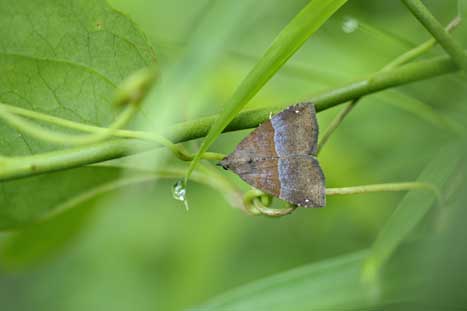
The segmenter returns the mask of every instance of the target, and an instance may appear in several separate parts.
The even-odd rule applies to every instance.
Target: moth
[[[289,107],[260,125],[237,145],[236,149],[219,163],[224,169],[232,171],[250,185],[264,192],[301,207],[322,207],[326,205],[325,188],[325,177],[316,157],[317,151],[317,143],[319,131],[314,104],[309,103],[300,103]]]

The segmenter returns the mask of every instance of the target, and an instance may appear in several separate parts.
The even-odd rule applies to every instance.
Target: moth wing
[[[269,160],[261,160],[255,161],[245,160],[231,162],[229,168],[238,175],[246,182],[252,186],[266,193],[279,197],[280,193],[280,185],[278,173],[278,158],[274,158]]]
[[[236,150],[219,163],[225,168],[233,171],[249,184],[258,189],[294,204],[306,207],[319,207],[325,205],[325,181],[324,176],[317,160],[312,156],[316,154],[317,147],[318,127],[314,105],[307,103],[302,103],[290,107],[274,116],[271,120],[266,121],[253,131],[237,145]]]
[[[318,127],[314,105],[309,103],[301,103],[292,106],[277,114],[270,120],[263,123],[253,131],[238,144],[236,148],[223,162],[242,160],[272,158],[293,155],[315,155],[317,150]]]
[[[253,187],[296,205],[304,207],[320,207],[325,206],[326,202],[325,193],[325,178],[317,160],[313,156],[302,155],[264,160],[240,161],[230,162],[230,169],[238,175],[245,181]]]
[[[270,121],[274,130],[274,134],[275,150],[279,157],[294,155],[316,155],[319,129],[316,117],[316,113],[314,105],[310,103],[301,103],[292,106],[275,115]]]
[[[248,161],[253,159],[264,158],[277,158],[274,141],[274,133],[272,125],[270,119],[260,125],[239,143],[234,151],[224,159],[221,163],[222,165],[237,161]]]
[[[294,156],[288,157],[279,158],[278,163],[278,173],[280,184],[280,193],[278,197],[293,204],[304,207],[322,207],[326,205],[325,186],[325,178],[317,160],[311,156]]]

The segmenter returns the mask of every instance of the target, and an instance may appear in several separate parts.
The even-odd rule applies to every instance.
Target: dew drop
[[[346,33],[351,33],[358,29],[359,25],[359,23],[357,19],[350,17],[346,17],[342,24],[342,30]]]
[[[172,190],[172,194],[174,198],[175,199],[184,203],[186,211],[187,210],[189,209],[188,203],[186,197],[186,189],[183,180],[179,180],[173,185]]]

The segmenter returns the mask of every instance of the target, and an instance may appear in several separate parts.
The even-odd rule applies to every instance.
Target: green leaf
[[[333,258],[326,259],[284,272],[244,285],[220,295],[202,305],[188,310],[197,311],[214,310],[218,311],[267,310],[272,311],[297,310],[385,310],[398,304],[402,306],[412,305],[420,292],[426,288],[430,275],[424,273],[428,264],[432,264],[433,257],[426,256],[426,240],[421,243],[409,243],[400,248],[387,264],[381,276],[381,287],[375,287],[367,283],[361,277],[361,272],[366,260],[370,254],[371,250],[365,250]]]
[[[95,167],[84,167],[80,168],[22,179],[4,182],[0,183],[0,230],[9,230],[21,227],[34,222],[42,218],[49,213],[55,211],[64,203],[90,189],[93,189],[120,176],[120,169],[114,169]]]
[[[407,193],[382,229],[372,247],[371,252],[365,264],[363,272],[363,278],[371,282],[377,280],[382,267],[398,247],[421,221],[430,209],[436,203],[442,204],[442,199],[445,194],[441,192],[441,202],[438,202],[435,194],[428,191],[415,190]],[[417,180],[422,182],[431,183],[439,189],[445,191],[448,180],[457,170],[463,154],[458,146],[454,145],[450,145],[439,152],[422,172]]]
[[[359,281],[361,267],[367,252],[361,252],[328,260],[288,271],[245,285],[226,293],[199,307],[191,310],[214,310],[218,311],[225,310],[233,311],[240,310],[267,310],[271,311],[288,310],[332,310],[332,308],[358,306],[368,303],[368,296],[364,287]]]
[[[0,0],[0,101],[5,103],[51,114],[76,121],[104,125],[110,123],[115,113],[115,108],[110,105],[115,87],[132,72],[151,64],[154,58],[152,50],[145,37],[127,17],[111,9],[105,1],[79,0],[66,1],[52,0],[30,1],[25,0],[13,1]],[[52,149],[47,143],[38,142],[17,132],[2,122],[0,128],[0,149],[3,155],[26,155]]]
[[[94,211],[93,207],[88,205],[84,205],[77,208],[71,209],[47,220],[30,226],[9,236],[0,245],[0,265],[4,268],[10,270],[17,270],[44,262],[62,251],[68,245],[70,241],[77,237],[88,222]]]
[[[395,300],[403,302],[413,297],[409,293],[414,292],[424,281],[426,276],[407,267],[410,262],[417,258],[418,252],[414,251],[416,245],[412,245],[398,254],[390,264],[384,274],[384,285],[379,292],[361,280],[361,269],[369,252],[366,250],[324,260],[274,275],[270,277],[247,284],[232,290],[213,299],[204,305],[189,310],[200,311],[214,310],[218,311],[267,310],[271,311],[296,310],[383,310],[386,305],[391,305]]]
[[[233,94],[223,111],[211,128],[188,170],[185,178],[185,182],[188,180],[193,170],[200,160],[202,154],[208,149],[227,126],[249,101],[304,43],[311,35],[317,31],[322,24],[347,1],[345,0],[315,0],[308,3],[291,21],[279,34],[275,39],[262,58],[258,61]]]
[[[85,0],[73,0],[69,1],[51,0],[30,1],[24,0],[12,1],[0,0],[0,102],[42,112],[75,121],[105,126],[112,121],[116,112],[111,104],[116,86],[131,73],[154,63],[154,54],[145,37],[127,17],[109,7],[105,1]],[[24,179],[0,183],[0,229],[9,229],[29,223],[39,218],[76,194],[118,177],[118,171],[103,171],[96,168],[83,168]],[[26,136],[0,121],[0,156],[15,156],[41,153],[57,147]]]
[[[36,191],[30,191],[29,204],[41,200],[51,205],[48,209],[53,213],[45,213],[46,218],[31,224],[31,220],[26,221],[12,220],[8,223],[1,223],[0,229],[11,229],[20,227],[21,230],[12,233],[0,242],[0,265],[4,268],[10,270],[21,270],[45,262],[55,255],[59,254],[70,242],[80,234],[95,210],[95,199],[103,195],[117,191],[122,191],[131,186],[136,186],[148,182],[154,182],[160,178],[170,178],[175,179],[183,176],[186,168],[171,168],[150,173],[144,173],[139,169],[133,169],[131,173],[127,172],[124,178],[116,179],[122,168],[131,169],[124,166],[97,166],[79,169],[71,180],[66,183],[70,198],[68,199],[52,195],[45,199]],[[224,195],[225,200],[235,207],[243,208],[241,193],[223,176],[213,168],[203,166],[193,173],[193,180],[217,190]],[[64,182],[64,178],[52,173],[53,178],[46,178],[44,190],[58,185],[51,185],[50,181]],[[88,182],[82,188],[74,180]],[[83,176],[86,171],[88,175],[87,181]],[[67,173],[60,173],[66,177],[71,176]]]

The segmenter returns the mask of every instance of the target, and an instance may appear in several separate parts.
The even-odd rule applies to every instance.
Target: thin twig
[[[441,195],[438,189],[432,184],[421,182],[402,182],[398,183],[387,183],[367,185],[356,186],[336,188],[326,188],[326,196],[341,195],[349,195],[369,193],[380,192],[396,192],[416,190],[427,190],[433,193],[438,200],[440,200]],[[253,215],[261,215],[273,217],[280,217],[288,215],[292,213],[296,210],[297,206],[290,205],[284,208],[273,208],[269,207],[271,202],[269,201],[265,205],[263,198],[269,195],[257,189],[253,189],[245,193],[244,198],[244,203],[246,211]]]
[[[388,183],[367,185],[347,187],[337,188],[326,188],[326,195],[345,195],[366,193],[379,192],[394,192],[416,190],[428,190],[432,192],[439,198],[440,196],[439,190],[433,185],[428,183],[420,182],[403,182],[399,183]]]
[[[320,141],[319,141],[317,153],[319,154],[324,145],[325,145],[331,136],[343,121],[345,118],[353,109],[357,104],[359,102],[360,98],[358,98],[353,100],[342,109],[338,114],[331,122],[328,126],[324,133],[321,137]]]

